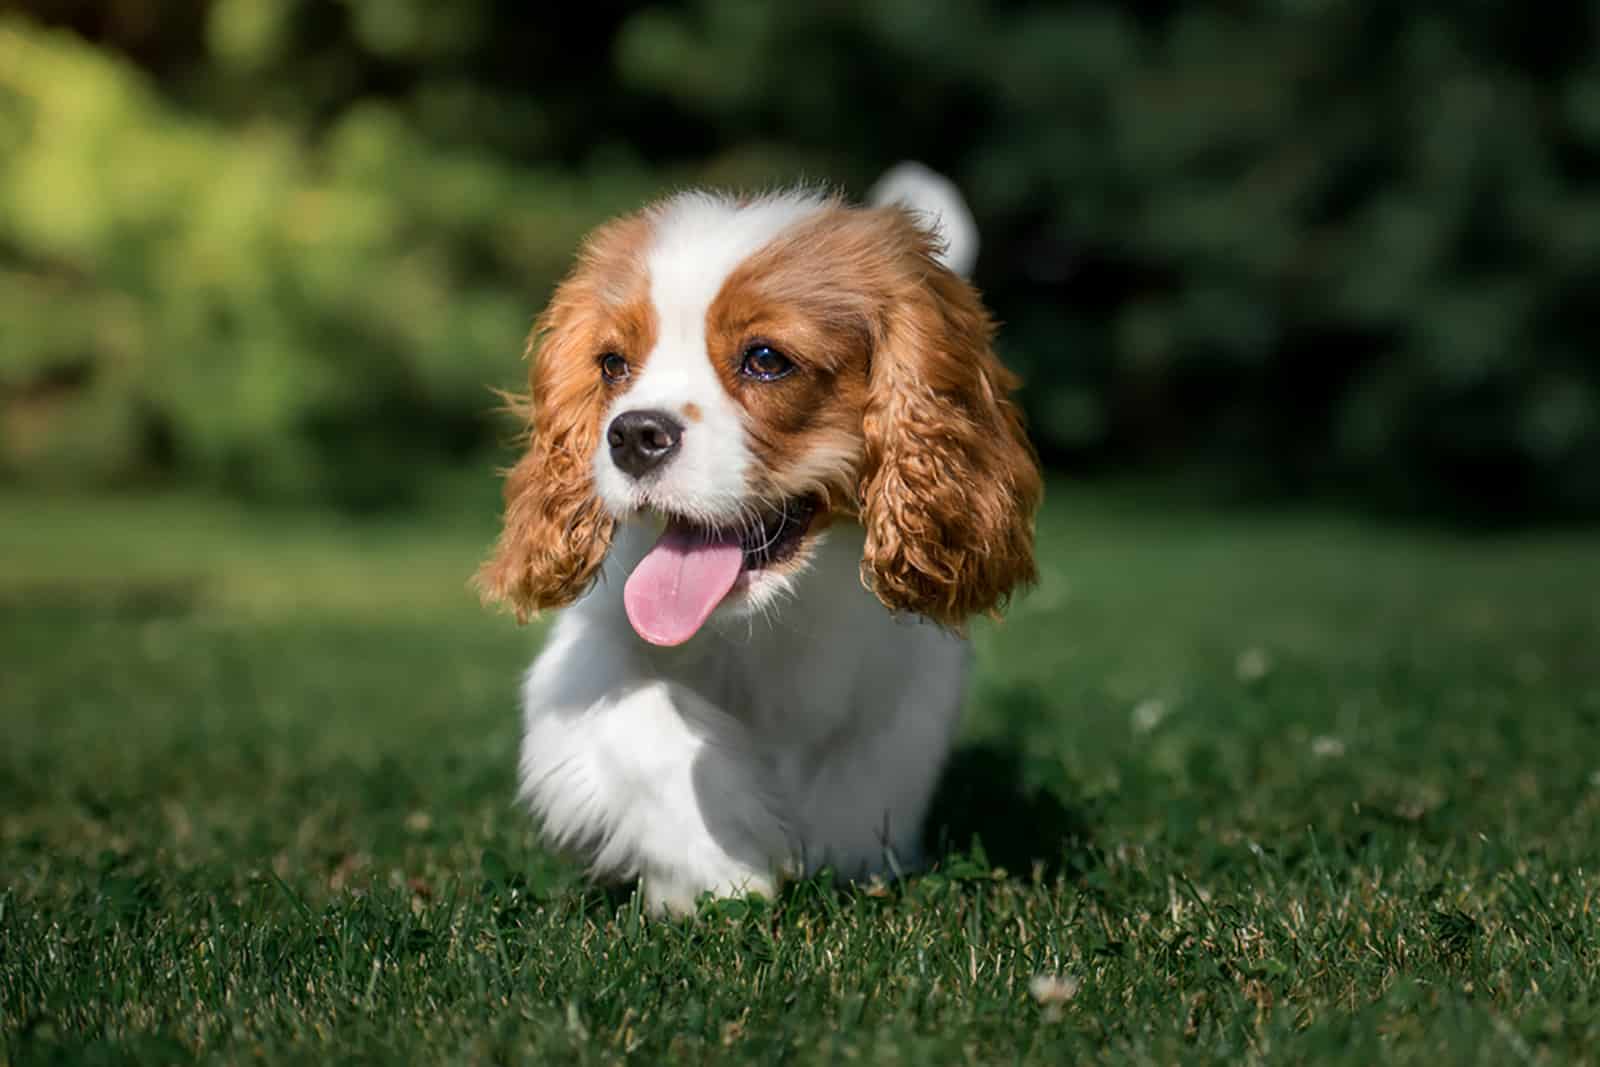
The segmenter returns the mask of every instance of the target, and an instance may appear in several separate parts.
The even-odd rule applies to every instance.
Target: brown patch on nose
[[[680,412],[687,421],[694,422],[699,422],[702,418],[702,412],[697,404],[691,402],[685,404],[680,408]]]

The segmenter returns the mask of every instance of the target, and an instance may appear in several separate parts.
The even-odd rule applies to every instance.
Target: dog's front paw
[[[695,877],[692,871],[647,871],[641,875],[639,887],[645,910],[654,917],[682,919],[695,916],[698,901],[705,893],[720,899],[734,898],[755,894],[774,900],[780,883],[771,873],[752,870],[715,879]]]

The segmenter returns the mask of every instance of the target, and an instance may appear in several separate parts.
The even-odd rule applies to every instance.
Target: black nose
[[[665,412],[653,410],[623,412],[611,422],[607,432],[607,439],[613,461],[624,472],[636,478],[642,477],[663,464],[679,447],[683,431],[682,424]]]

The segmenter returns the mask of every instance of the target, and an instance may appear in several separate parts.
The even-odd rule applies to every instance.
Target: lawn
[[[937,810],[941,865],[904,883],[843,889],[805,882],[771,903],[708,906],[693,924],[645,921],[630,896],[585,890],[576,870],[539,850],[529,819],[513,803],[516,680],[540,634],[480,610],[464,582],[492,534],[493,511],[476,497],[381,521],[272,512],[181,496],[80,499],[0,494],[0,1064],[245,1062],[1210,1063],[1593,1063],[1600,1045],[1600,542],[1592,533],[1472,537],[1317,515],[1205,515],[1057,487],[1041,526],[1043,583],[1002,625],[982,625],[966,732]]]

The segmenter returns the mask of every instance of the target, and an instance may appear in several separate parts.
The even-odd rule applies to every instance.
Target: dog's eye
[[[748,347],[744,353],[740,371],[743,376],[760,381],[774,381],[786,376],[794,370],[794,363],[780,352],[765,343],[756,343]]]
[[[599,364],[602,376],[609,383],[617,383],[627,379],[631,373],[627,360],[621,355],[615,352],[606,352],[599,357]]]

